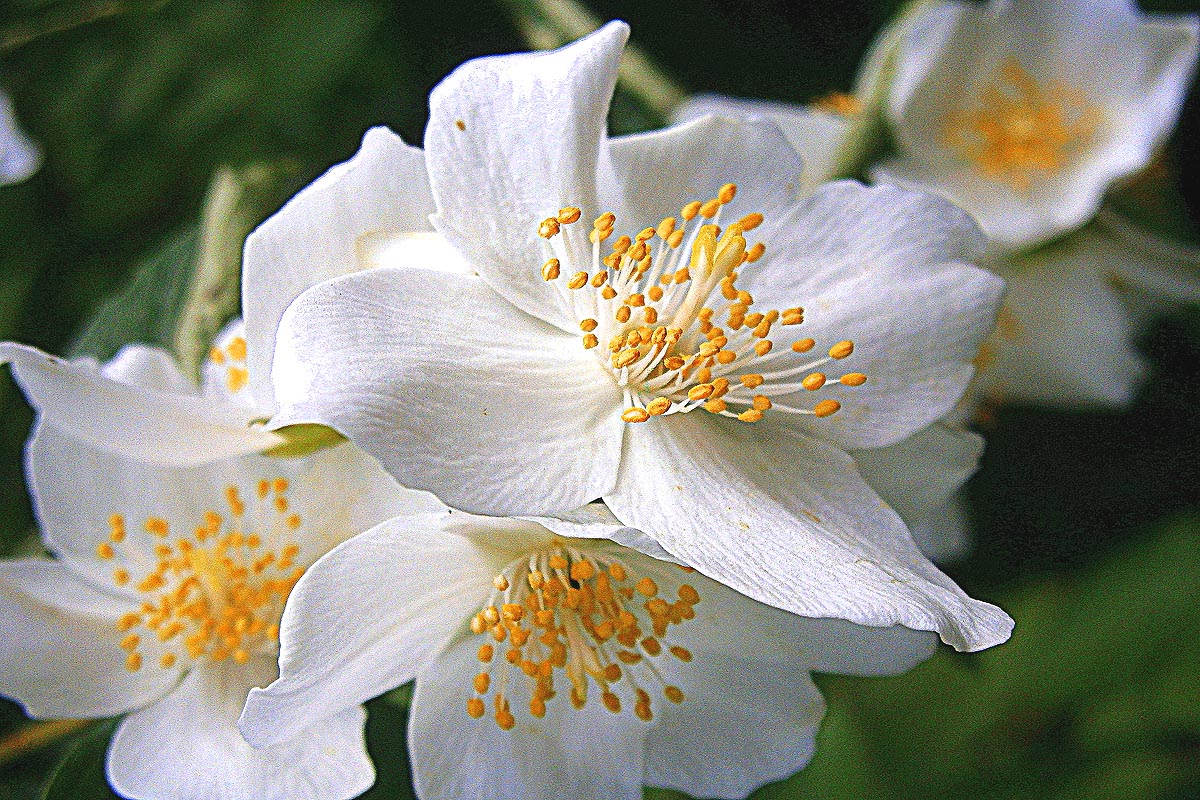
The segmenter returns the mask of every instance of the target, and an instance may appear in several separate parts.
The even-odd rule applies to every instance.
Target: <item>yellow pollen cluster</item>
[[[301,524],[300,517],[289,509],[286,479],[259,480],[250,510],[237,487],[225,487],[227,516],[210,509],[191,536],[180,536],[172,544],[170,524],[159,516],[146,519],[142,530],[131,535],[121,514],[111,514],[109,539],[98,544],[95,551],[100,558],[125,564],[113,570],[113,580],[119,587],[132,587],[145,598],[137,611],[127,613],[117,622],[127,670],[136,671],[143,666],[142,638],[154,637],[162,646],[158,664],[170,669],[181,659],[247,662],[254,653],[274,649],[279,635],[278,623],[286,599],[305,570],[294,562],[301,548],[288,541]],[[152,547],[153,560],[148,560],[147,547],[129,548],[130,535],[146,536],[157,543]],[[129,569],[143,567],[141,578],[134,578]]]
[[[660,595],[656,582],[648,577],[635,578],[621,561],[594,554],[590,557],[561,542],[516,562],[495,578],[490,602],[471,621],[471,631],[486,638],[476,653],[483,669],[473,679],[474,694],[467,702],[467,713],[476,719],[485,715],[490,691],[495,722],[505,731],[514,728],[515,720],[507,694],[511,672],[521,671],[530,688],[529,713],[538,719],[546,714],[546,703],[556,697],[556,676],[563,672],[570,684],[570,702],[579,710],[589,701],[589,678],[597,684],[604,707],[614,714],[631,704],[635,715],[646,722],[653,720],[652,697],[646,686],[653,682],[664,697],[675,704],[684,701],[683,691],[667,682],[656,662],[667,655],[683,663],[693,660],[690,650],[666,638],[670,627],[694,618],[700,597],[694,586],[680,584],[674,602]]]
[[[226,386],[230,392],[238,392],[247,385],[249,375],[246,367],[247,347],[246,340],[241,336],[235,336],[225,348],[213,347],[209,353],[209,360],[216,365],[226,367]]]
[[[852,117],[862,112],[864,107],[862,102],[856,95],[835,91],[816,99],[811,103],[812,107],[818,110],[845,117]]]
[[[833,386],[859,387],[868,379],[861,371],[830,378],[816,369],[852,355],[855,344],[847,339],[829,346],[826,354],[799,365],[770,338],[773,332],[805,322],[804,308],[757,311],[753,295],[738,286],[739,270],[751,269],[766,253],[763,242],[749,247],[745,235],[764,223],[763,213],[751,212],[722,229],[719,218],[738,193],[735,183],[724,184],[712,199],[687,203],[677,217],[668,217],[632,236],[613,238],[616,216],[608,212],[595,219],[587,236],[593,255],[588,270],[570,264],[581,232],[570,227],[581,218],[580,208],[568,207],[539,223],[538,234],[547,241],[550,257],[541,268],[542,277],[563,292],[565,303],[579,314],[583,348],[596,351],[625,393],[624,422],[642,423],[656,417],[698,409],[753,423],[769,410],[827,418],[842,407],[836,399],[825,399],[808,408],[798,408],[772,399]],[[792,341],[790,353],[805,353],[817,347],[814,338]]]
[[[1100,114],[1081,92],[1057,83],[1042,85],[1015,59],[1010,57],[1001,66],[997,80],[982,91],[976,108],[952,114],[946,122],[945,141],[983,175],[1022,193],[1028,192],[1034,183],[1059,172],[1076,152],[1087,145],[1100,124]]]

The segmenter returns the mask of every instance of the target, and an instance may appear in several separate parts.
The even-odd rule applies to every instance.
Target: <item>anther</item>
[[[658,416],[663,414],[670,409],[672,403],[670,399],[665,397],[658,397],[646,405],[646,410],[650,416]]]
[[[588,274],[583,271],[579,271],[572,276],[568,283],[568,288],[572,290],[576,290],[581,288],[588,283]]]
[[[832,346],[829,351],[829,356],[835,359],[843,359],[851,355],[854,349],[854,345],[852,341],[848,340],[843,340]]]
[[[745,422],[756,422],[762,419],[763,415],[761,411],[751,408],[738,414],[738,419]]]
[[[801,381],[801,385],[806,389],[810,391],[815,391],[821,388],[825,385],[827,379],[825,375],[819,372],[815,372],[808,375]]]
[[[813,411],[817,417],[827,417],[837,412],[841,407],[840,402],[833,400],[824,400],[815,405]]]
[[[593,332],[598,326],[598,321],[588,317],[580,322],[580,327],[583,332]]]
[[[791,348],[794,352],[803,353],[812,350],[815,345],[815,339],[807,338],[793,342]]]
[[[542,276],[544,280],[549,281],[557,279],[560,274],[561,262],[556,258],[551,258],[542,266]]]
[[[552,238],[560,232],[560,224],[556,218],[547,218],[541,222],[538,228],[538,235],[543,238],[548,239]]]
[[[867,376],[862,373],[847,373],[840,378],[839,382],[844,385],[854,387],[863,385],[867,381]]]
[[[562,224],[571,224],[577,221],[581,215],[581,209],[574,207],[565,207],[559,210],[557,217],[557,221]]]
[[[621,418],[624,422],[631,423],[639,423],[644,422],[650,418],[650,414],[645,409],[633,407],[627,409],[622,413]]]

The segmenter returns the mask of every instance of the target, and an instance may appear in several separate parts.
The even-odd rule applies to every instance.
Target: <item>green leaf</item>
[[[199,235],[198,228],[188,228],[172,236],[140,264],[124,289],[100,305],[83,331],[68,350],[72,356],[91,356],[103,361],[110,359],[123,345],[132,342],[140,342],[170,349],[175,337],[175,323],[188,295],[188,281],[197,250]]]
[[[242,248],[246,237],[279,200],[283,170],[259,164],[236,170],[223,168],[214,176],[205,204],[201,225],[175,233],[140,265],[122,292],[102,303],[70,350],[73,355],[89,355],[107,361],[125,343],[140,342],[161,347],[175,353],[187,373],[198,379],[200,366],[221,326],[238,313]]]
[[[105,760],[108,744],[118,720],[109,720],[97,724],[87,730],[67,752],[51,773],[43,791],[42,800],[112,800],[117,797],[108,786],[105,776]]]
[[[407,713],[394,704],[380,697],[367,704],[368,716],[366,734],[369,753],[375,765],[377,775],[375,783],[370,790],[361,796],[359,800],[407,800],[416,798],[411,783],[411,766],[409,761],[407,745]]]

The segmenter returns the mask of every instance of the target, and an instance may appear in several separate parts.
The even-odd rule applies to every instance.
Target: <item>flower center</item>
[[[249,374],[246,366],[247,348],[246,340],[241,336],[236,336],[230,340],[227,346],[223,348],[214,346],[209,353],[209,360],[219,366],[226,366],[226,386],[231,393],[236,393],[247,385]]]
[[[538,719],[546,714],[546,702],[556,696],[556,676],[563,672],[570,683],[570,700],[575,709],[583,708],[588,700],[589,677],[599,686],[602,704],[614,714],[631,702],[635,715],[647,722],[653,719],[651,685],[674,704],[684,702],[684,692],[667,682],[657,664],[666,654],[685,664],[693,659],[689,649],[666,639],[669,627],[694,618],[699,595],[694,586],[680,585],[674,603],[659,595],[657,584],[649,577],[634,578],[622,560],[594,553],[589,556],[560,540],[549,547],[514,562],[495,578],[489,603],[471,619],[471,631],[490,640],[479,646],[477,657],[484,667],[473,679],[474,696],[466,702],[469,716],[480,718],[486,711],[485,697],[492,691],[495,722],[505,731],[516,724],[506,695],[511,672],[521,670],[530,686],[529,712]],[[501,658],[496,659],[497,648],[506,648]]]
[[[140,649],[143,636],[154,636],[165,647],[158,661],[163,668],[172,668],[180,659],[247,662],[255,652],[275,652],[284,602],[305,570],[294,563],[300,548],[289,540],[302,524],[299,516],[289,510],[286,479],[259,480],[249,509],[236,486],[225,487],[227,516],[210,509],[191,536],[182,536],[171,545],[169,523],[161,517],[146,518],[142,534],[159,541],[153,547],[154,561],[148,558],[143,548],[130,548],[125,519],[120,513],[110,516],[110,536],[96,547],[98,557],[122,563],[113,572],[113,581],[120,587],[132,586],[145,597],[138,611],[125,614],[117,623],[128,671],[138,671],[144,660]],[[143,577],[135,578],[131,571],[138,571]]]
[[[722,209],[736,197],[736,185],[726,183],[714,199],[685,204],[679,218],[669,217],[631,237],[619,236],[603,258],[601,248],[612,237],[616,216],[608,212],[596,219],[588,236],[592,246],[591,270],[564,271],[581,211],[570,206],[541,222],[538,230],[552,255],[542,267],[542,278],[555,284],[580,321],[583,348],[595,349],[625,395],[624,421],[637,424],[654,417],[700,409],[749,422],[759,421],[767,410],[827,417],[841,409],[838,401],[826,398],[809,409],[780,404],[770,398],[820,389],[830,384],[861,386],[867,377],[856,371],[831,379],[817,369],[830,362],[851,356],[855,343],[843,340],[828,348],[828,354],[803,364],[770,369],[780,357],[770,336],[774,328],[803,324],[803,308],[756,311],[753,295],[737,286],[738,270],[749,268],[766,253],[763,242],[748,248],[744,235],[763,223],[762,213],[750,213],[722,230],[719,224]],[[801,338],[790,343],[793,353],[806,353],[817,347],[814,338]]]
[[[1099,110],[1088,103],[1083,93],[1058,83],[1041,84],[1013,57],[1002,64],[997,80],[982,91],[975,107],[952,114],[947,120],[944,134],[946,143],[989,179],[1007,185],[1017,192],[1028,192],[1035,182],[1058,173],[1078,150],[1087,145],[1095,133],[1100,121]]]

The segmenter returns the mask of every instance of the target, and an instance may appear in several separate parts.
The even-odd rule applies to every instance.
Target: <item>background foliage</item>
[[[1134,408],[1122,413],[1003,408],[990,425],[984,467],[969,487],[978,536],[973,555],[948,571],[973,595],[1002,604],[1019,623],[1011,643],[972,657],[944,651],[916,671],[895,679],[822,678],[831,709],[814,764],[797,777],[759,792],[761,798],[1105,798],[1200,798],[1200,315],[1194,307],[1165,314],[1141,343],[1157,370]],[[268,170],[240,211],[246,227],[263,218],[293,191],[354,151],[365,128],[384,123],[419,144],[429,89],[455,65],[476,55],[524,49],[506,6],[465,0],[418,4],[371,0],[193,0],[187,1],[7,0],[0,9],[0,84],[13,96],[22,122],[47,153],[44,169],[24,185],[0,189],[0,334],[51,350],[108,354],[116,343],[110,328],[85,330],[98,309],[105,320],[120,306],[179,303],[180,269],[198,258],[198,222],[207,187],[222,166]],[[679,4],[597,0],[590,6],[600,17],[629,19],[636,39],[683,87],[800,102],[849,86],[859,57],[898,4],[892,0],[693,0]],[[99,778],[108,728],[102,724],[0,765],[0,799],[39,797],[57,763],[46,797],[110,797]],[[0,555],[28,552],[33,521],[24,490],[19,453],[32,417],[7,376],[0,378]],[[1184,236],[1199,201],[1200,109],[1191,99],[1166,162],[1185,190],[1131,196]],[[409,798],[402,696],[373,702],[368,734],[381,774],[371,798]],[[645,128],[653,119],[629,97],[619,97],[610,124],[618,133]],[[157,316],[142,314],[120,334],[166,344],[173,334]],[[19,707],[0,705],[0,738],[24,729]],[[1200,2],[1152,2],[1153,10],[1196,12]]]

